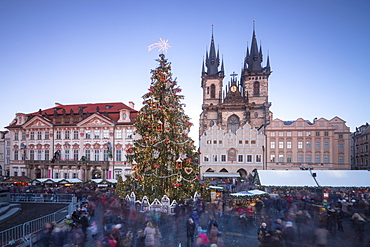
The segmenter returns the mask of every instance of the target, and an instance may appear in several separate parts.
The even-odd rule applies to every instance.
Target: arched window
[[[210,97],[213,98],[215,98],[215,92],[216,94],[215,90],[215,86],[213,83],[211,86],[211,93]]]
[[[258,96],[260,93],[260,83],[256,81],[255,83],[254,81],[253,90],[253,95]]]
[[[235,115],[232,115],[228,120],[228,130],[235,134],[237,129],[239,129],[239,117]]]
[[[214,124],[214,121],[212,119],[210,122],[210,126],[211,128]]]
[[[255,112],[254,115],[255,118],[258,118],[258,112]]]

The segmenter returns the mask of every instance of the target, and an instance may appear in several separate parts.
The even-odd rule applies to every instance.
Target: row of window
[[[54,173],[54,177],[52,178],[61,178],[61,174],[59,173]],[[78,174],[76,173],[72,173],[71,176],[72,174],[71,178],[75,179],[78,178]],[[67,173],[63,173],[63,178],[65,179],[69,179],[69,174]],[[18,176],[19,172],[18,174],[18,171],[14,171],[13,174],[14,172],[13,176]],[[26,173],[25,172],[21,172],[22,176],[26,176]]]
[[[27,154],[25,149],[23,152],[19,150],[15,150],[14,153],[14,160],[51,160],[50,151],[51,150],[44,150],[44,155],[42,154],[42,150],[29,150],[29,159],[27,158]],[[79,159],[79,150],[73,150],[73,153],[70,152],[70,150],[64,150],[64,157],[61,157],[61,159],[66,160],[73,160],[78,161]],[[96,149],[91,152],[91,150],[85,150],[85,153],[84,153],[86,160],[91,160],[92,155],[94,156],[93,159],[95,161],[100,161],[101,151]],[[116,161],[122,161],[122,150],[117,150],[115,151],[116,157]],[[108,150],[103,150],[103,155],[102,153],[103,161],[108,161],[108,159],[109,155]]]
[[[286,137],[290,137],[292,136],[292,132],[284,132],[280,131],[279,133],[278,131],[276,135],[276,132],[270,132],[270,136],[273,137],[277,136],[281,137],[288,136]],[[302,132],[304,131],[298,131],[296,136],[303,137],[304,135],[308,137],[312,136],[312,132],[310,131]],[[314,132],[316,137],[322,136],[320,131],[315,131],[317,132]],[[328,131],[324,131],[323,136],[327,137],[329,136],[329,132]],[[339,134],[338,137],[339,139],[343,139],[343,134]],[[287,135],[284,135],[285,134]]]
[[[211,144],[213,143],[215,145],[220,144],[218,145],[222,145],[223,141],[221,140],[212,140],[214,141],[210,140],[207,140],[206,142],[207,144]],[[251,140],[250,143],[251,144],[253,145],[256,144],[256,140]],[[248,145],[249,144],[249,140],[244,140],[244,144]],[[239,142],[238,140],[239,144],[243,144],[243,140],[239,140]]]
[[[250,163],[254,162],[258,163],[262,162],[262,155],[259,154],[255,155],[254,156],[254,161],[253,159],[253,155],[249,154],[248,155],[238,154],[237,157],[237,162],[241,163],[243,162]],[[216,155],[218,154],[213,155],[205,154],[203,156],[203,161],[205,162],[209,162],[210,160],[210,158],[212,158],[212,162],[218,162],[220,155],[220,162],[234,161],[226,158],[228,158],[226,154]]]
[[[95,139],[101,139],[99,138],[108,139],[109,137],[109,130],[92,130],[94,131],[89,130],[85,130],[85,138],[88,139],[92,139],[92,137]],[[45,140],[49,140],[50,138],[50,132],[45,130],[44,135],[42,131],[36,131],[38,132],[31,131],[30,134],[30,140],[35,140],[35,137],[37,140],[41,140],[43,136]],[[79,139],[79,131],[75,129],[72,133],[68,130],[67,130],[65,131],[64,132],[64,139],[71,139],[71,133],[73,135],[73,139]],[[116,130],[115,133],[115,138],[121,138],[123,137],[122,132],[122,130]],[[126,138],[132,138],[133,130],[127,129],[126,132]],[[56,134],[55,139],[62,139],[62,131],[59,131],[59,130],[54,133]],[[19,134],[18,132],[14,132],[14,140],[19,140]],[[26,132],[22,132],[21,140],[26,140]]]
[[[308,154],[304,156],[299,154],[298,156],[297,154],[297,163],[304,163],[302,162],[309,163],[313,163],[313,159],[312,159],[314,156],[314,163],[330,163],[330,156],[328,155],[312,155]],[[292,156],[293,155],[289,154],[285,156],[284,154],[279,154],[276,158],[276,155],[275,154],[271,154],[270,157],[270,162],[279,162],[284,163],[282,162],[292,163]],[[338,156],[338,163],[340,164],[344,164],[344,156]],[[322,158],[323,156],[323,160]]]
[[[292,142],[290,141],[288,141],[285,143],[282,141],[278,141],[280,142],[277,142],[279,150],[280,149],[284,149],[284,143],[285,145],[286,143],[285,147],[288,149],[292,149]],[[308,141],[306,142],[305,143],[305,148],[307,149],[311,149],[312,147],[312,142]],[[297,148],[299,149],[303,149],[303,146],[304,142],[300,141],[298,141],[297,144]],[[271,141],[270,144],[270,149],[275,149],[276,147],[276,143],[275,141]],[[344,151],[344,145],[345,144],[341,143],[339,144],[338,145],[338,150],[340,151]],[[315,142],[315,149],[321,149],[321,142]],[[330,147],[329,142],[324,142],[324,144],[323,148],[326,149],[330,149]]]

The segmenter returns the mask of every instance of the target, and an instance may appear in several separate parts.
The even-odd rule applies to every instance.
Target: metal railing
[[[75,202],[73,200],[69,205],[53,213],[19,225],[0,232],[0,246],[10,246],[23,244],[27,242],[32,241],[32,235],[38,233],[43,228],[46,223],[50,223],[54,221],[58,222],[62,221],[67,214],[71,214],[73,211],[75,206]]]
[[[38,193],[10,193],[10,201],[13,202],[35,202],[39,203],[40,202],[61,203],[68,203],[72,202],[75,195],[73,194],[58,194]]]

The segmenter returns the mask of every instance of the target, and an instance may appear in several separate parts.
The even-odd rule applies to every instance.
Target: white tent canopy
[[[310,171],[294,170],[257,170],[259,177],[261,186],[275,186],[298,187],[318,187],[314,180],[310,173]]]
[[[267,192],[255,189],[256,190],[245,191],[241,191],[237,193],[234,193],[230,194],[230,196],[235,197],[250,197],[261,196],[268,195],[268,193]]]
[[[40,179],[35,179],[36,182],[43,183],[49,183],[47,184],[56,183],[63,183],[65,184],[70,183],[68,184],[76,183],[80,183],[83,181],[79,179],[71,179],[57,178],[59,179],[53,178],[38,178]]]
[[[290,187],[370,187],[370,172],[365,170],[296,170],[260,170],[262,171],[257,171],[261,187],[262,186],[283,187],[283,186]]]
[[[323,187],[370,187],[370,172],[362,170],[318,170],[316,171],[311,171],[316,173],[316,179],[319,185]]]

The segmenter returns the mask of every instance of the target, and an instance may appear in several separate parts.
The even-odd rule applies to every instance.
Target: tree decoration
[[[138,196],[146,196],[152,200],[161,197],[165,195],[176,200],[190,197],[200,190],[200,185],[195,171],[199,171],[199,165],[191,162],[198,156],[194,142],[188,135],[192,124],[189,117],[184,112],[183,105],[181,102],[184,96],[176,94],[182,91],[177,84],[172,78],[171,65],[166,59],[164,54],[160,54],[158,59],[159,65],[157,68],[151,71],[151,81],[149,92],[143,95],[143,105],[136,119],[135,125],[138,138],[133,142],[132,152],[128,152],[126,157],[129,164],[137,163],[132,175],[133,183],[131,190]],[[188,170],[184,171],[182,167],[184,162]]]

